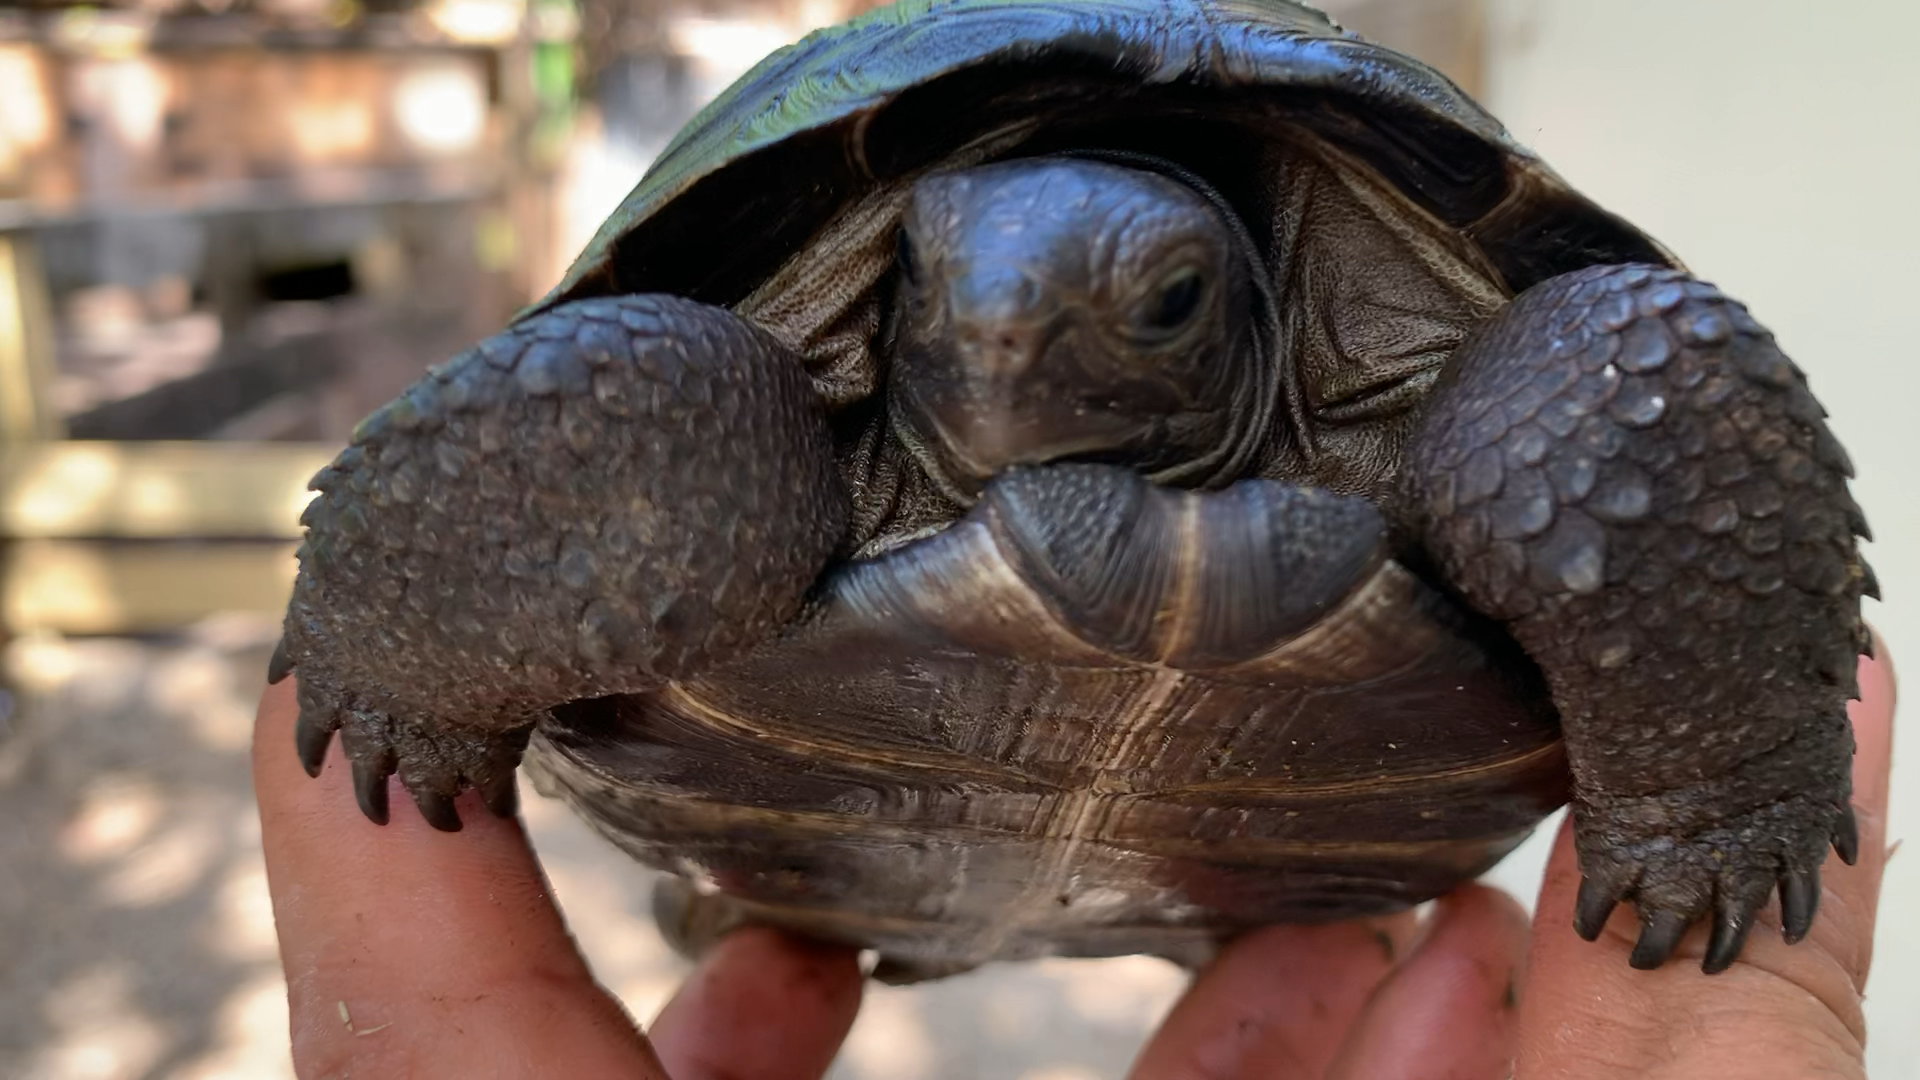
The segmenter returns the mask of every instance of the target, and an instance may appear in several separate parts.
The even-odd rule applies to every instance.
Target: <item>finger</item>
[[[394,797],[392,823],[377,827],[362,818],[350,785],[350,770],[335,748],[318,780],[308,779],[294,751],[294,686],[284,683],[267,691],[256,722],[253,765],[269,882],[289,990],[293,1054],[300,1076],[329,1076],[652,1077],[664,1075],[619,1005],[596,986],[567,934],[519,825],[482,812],[472,792],[462,796],[462,833],[434,831],[404,797]]]
[[[855,950],[803,941],[768,929],[749,927],[728,934],[713,946],[689,980],[661,1013],[648,1032],[656,1052],[674,1080],[719,1080],[730,1077],[752,1077],[758,1080],[819,1080],[831,1063],[857,1014],[864,980]]]
[[[1852,867],[1830,857],[1822,870],[1827,889],[1812,935],[1841,960],[1854,978],[1856,990],[1863,995],[1871,964],[1873,934],[1887,861],[1887,818],[1890,794],[1893,723],[1897,700],[1897,678],[1887,646],[1875,635],[1876,660],[1863,663],[1860,668],[1861,700],[1849,704],[1856,742],[1852,803],[1859,829],[1860,857]]]
[[[1517,1028],[1518,1002],[1529,937],[1529,919],[1524,909],[1504,892],[1472,884],[1441,900],[1425,934],[1410,956],[1376,990],[1347,1034],[1341,1053],[1327,1073],[1329,1080],[1418,1080],[1442,1076],[1454,1080],[1503,1080],[1510,1070]]]
[[[1569,830],[1562,830],[1542,888],[1530,959],[1534,978],[1522,1005],[1518,1077],[1612,1078],[1861,1075],[1864,1029],[1861,1008],[1885,855],[1885,828],[1894,691],[1892,673],[1882,646],[1879,661],[1861,661],[1861,700],[1849,705],[1855,733],[1854,804],[1860,835],[1859,862],[1851,868],[1830,857],[1822,870],[1825,891],[1812,932],[1805,941],[1789,947],[1780,938],[1777,900],[1759,918],[1772,932],[1753,932],[1738,962],[1722,975],[1706,977],[1697,968],[1706,946],[1706,928],[1694,927],[1673,961],[1652,972],[1632,971],[1625,960],[1639,928],[1629,910],[1616,911],[1599,943],[1581,942],[1571,928],[1579,876]]]
[[[1318,1080],[1337,1053],[1346,1030],[1411,941],[1416,926],[1412,912],[1387,918],[1318,926],[1278,926],[1255,931],[1233,942],[1197,977],[1135,1063],[1131,1080]]]

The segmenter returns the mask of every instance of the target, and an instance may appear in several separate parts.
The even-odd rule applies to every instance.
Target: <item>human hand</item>
[[[1763,912],[1738,961],[1720,976],[1701,975],[1707,927],[1695,926],[1672,960],[1654,972],[1635,971],[1626,962],[1640,930],[1629,905],[1621,905],[1597,943],[1582,942],[1572,928],[1579,879],[1569,827],[1560,830],[1532,924],[1511,898],[1476,885],[1443,898],[1411,947],[1407,920],[1384,924],[1400,962],[1391,965],[1366,925],[1266,929],[1235,942],[1190,988],[1137,1063],[1132,1080],[1245,1080],[1302,1077],[1350,1080],[1500,1080],[1510,1074],[1520,1080],[1801,1080],[1808,1077],[1865,1078],[1862,1002],[1886,850],[1885,831],[1895,681],[1882,646],[1879,660],[1860,664],[1861,701],[1849,704],[1857,741],[1853,799],[1860,828],[1860,859],[1852,868],[1831,857],[1823,870],[1825,890],[1811,935],[1793,947],[1780,939],[1777,901]]]
[[[1673,962],[1650,974],[1625,964],[1638,927],[1623,907],[1598,945],[1579,941],[1571,927],[1577,872],[1569,836],[1562,830],[1533,925],[1511,898],[1475,885],[1442,900],[1423,927],[1411,915],[1327,926],[1268,928],[1237,941],[1198,977],[1136,1062],[1132,1080],[1261,1080],[1321,1078],[1498,1080],[1503,1077],[1573,1079],[1864,1076],[1861,1004],[1882,869],[1893,683],[1886,663],[1862,663],[1854,791],[1862,841],[1858,866],[1828,862],[1822,908],[1810,938],[1795,947],[1757,931],[1731,970],[1710,979],[1698,971],[1705,930],[1697,927]],[[578,956],[518,823],[492,818],[466,793],[461,835],[438,833],[409,808],[379,829],[360,818],[337,745],[319,782],[309,780],[293,754],[294,696],[290,682],[267,691],[257,721],[254,764],[269,879],[288,984],[294,1061],[300,1077],[446,1076],[810,1080],[823,1074],[857,1013],[862,983],[854,953],[749,927],[718,943],[643,1037]]]

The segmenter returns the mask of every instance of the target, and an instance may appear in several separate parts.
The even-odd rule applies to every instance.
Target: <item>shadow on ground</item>
[[[249,1033],[284,1027],[286,1020],[247,771],[251,686],[271,644],[257,628],[216,623],[167,641],[16,641],[8,657],[17,696],[0,758],[0,971],[7,973],[0,1005],[0,1075],[28,1080],[267,1077],[286,1072],[283,1033],[276,1048]]]

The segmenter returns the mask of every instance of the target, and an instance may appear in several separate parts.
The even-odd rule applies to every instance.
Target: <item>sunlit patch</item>
[[[131,852],[99,884],[99,895],[106,904],[123,907],[147,907],[177,899],[201,881],[209,870],[221,846],[218,832],[210,821],[189,820],[177,823]]]
[[[363,99],[350,97],[336,97],[329,99],[302,100],[292,105],[285,120],[297,153],[307,161],[327,161],[362,156],[372,147],[376,133],[376,120],[371,105]]]
[[[624,859],[558,801],[538,799],[523,776],[521,803],[532,839],[540,855],[551,888],[583,953],[590,957],[597,979],[616,994],[633,1017],[646,1022],[670,1000],[684,976],[687,966],[664,944],[655,927],[648,901],[654,873]]]
[[[470,149],[477,145],[484,132],[487,113],[485,90],[477,71],[466,67],[443,67],[419,70],[405,75],[395,90],[394,103],[395,116],[403,132],[422,149],[438,153],[451,153]]]
[[[525,14],[525,0],[434,0],[426,6],[426,14],[436,28],[455,40],[467,44],[501,44],[511,40],[519,30]]]
[[[1058,983],[1069,1006],[1080,1015],[1099,1024],[1146,1029],[1157,1024],[1186,985],[1187,977],[1175,964],[1151,957],[1131,956],[1096,962],[1041,961],[1041,969]]]
[[[733,73],[742,74],[763,57],[789,43],[792,30],[781,25],[753,20],[710,18],[694,16],[674,19],[669,26],[669,35],[678,52],[699,62]]]
[[[39,149],[49,141],[53,130],[53,107],[45,93],[40,56],[33,48],[17,45],[0,46],[0,144],[9,144],[21,153]]]
[[[53,625],[71,628],[111,627],[124,621],[125,605],[114,585],[110,563],[99,550],[30,542],[16,544],[3,600],[4,618],[8,625],[30,627]]]
[[[278,956],[277,941],[270,893],[263,864],[248,859],[230,868],[220,884],[205,940],[210,952],[238,961],[276,961]]]
[[[602,983],[607,983],[632,1017],[645,1021],[658,1016],[677,992],[684,977],[684,972],[676,968],[669,973],[632,977],[616,982],[610,982],[602,977]]]
[[[866,995],[859,1019],[842,1050],[842,1057],[861,1077],[886,1078],[932,1077],[937,1056],[935,1044],[913,990],[873,986]]]
[[[17,688],[30,693],[48,693],[56,690],[74,677],[80,666],[80,660],[74,648],[61,635],[42,631],[15,640],[5,651],[5,671]]]
[[[38,459],[33,469],[16,480],[11,513],[18,517],[23,527],[41,534],[57,534],[71,522],[91,512],[93,507],[117,488],[122,464],[110,447],[77,445],[62,454]]]
[[[209,650],[190,650],[168,657],[154,666],[149,679],[150,700],[155,708],[180,719],[184,728],[210,749],[237,752],[247,748],[252,733],[253,703],[234,693],[232,664]]]
[[[566,150],[552,193],[556,209],[555,234],[552,245],[556,252],[564,252],[563,260],[570,259],[571,253],[585,247],[611,212],[615,211],[644,174],[653,154],[664,147],[664,143],[638,148],[630,154],[606,139],[576,139]],[[567,261],[561,261],[541,273],[557,280],[567,268]],[[590,126],[594,121],[583,118],[582,127]]]
[[[994,1039],[1005,1043],[1026,1042],[1036,1037],[1044,1013],[1034,1007],[1040,1003],[1033,999],[1031,980],[1023,980],[1013,986],[1013,993],[997,994],[981,1003],[980,1020],[985,1033]]]
[[[290,1080],[294,1075],[286,1043],[289,1020],[285,986],[276,969],[267,969],[226,995],[217,1007],[213,1050],[168,1074],[168,1080]]]
[[[1482,883],[1502,890],[1518,900],[1531,912],[1535,906],[1546,866],[1566,813],[1563,809],[1545,819],[1524,842],[1480,878]]]
[[[14,179],[31,156],[40,153],[52,138],[54,106],[45,90],[45,63],[37,51],[28,46],[0,46],[0,182]]]
[[[550,827],[555,827],[572,819],[572,814],[560,800],[542,797],[534,788],[528,777],[523,772],[519,777],[519,790],[521,814],[529,829],[536,831]]]
[[[130,477],[120,494],[130,512],[139,517],[172,520],[183,514],[187,500],[187,493],[178,477],[154,473]]]
[[[620,879],[636,876],[638,869],[611,862],[616,853],[607,852],[608,866],[600,867],[574,860],[550,861],[546,868],[550,886],[584,946],[593,953],[602,976],[626,979],[674,966],[669,951],[654,932],[649,909],[632,910],[626,902],[637,891],[631,882]]]
[[[53,1036],[35,1054],[25,1073],[27,1077],[63,1080],[129,1080],[146,1075],[171,1043],[164,1027],[141,1011],[133,992],[133,977],[129,970],[119,966],[81,971],[55,990],[42,1006]]]
[[[62,831],[58,841],[60,854],[69,862],[84,865],[97,863],[126,854],[150,834],[160,818],[162,807],[161,799],[148,781],[138,777],[108,776],[94,782],[83,795],[81,805]]]
[[[146,678],[150,663],[160,653],[131,640],[119,638],[76,639],[72,643],[76,667],[74,677],[62,685],[63,710],[72,709],[72,715],[110,716],[144,707]]]
[[[119,144],[136,152],[149,152],[158,145],[172,86],[160,63],[148,56],[130,55],[109,62],[79,66],[75,71],[72,86],[73,101],[85,112],[103,118]]]

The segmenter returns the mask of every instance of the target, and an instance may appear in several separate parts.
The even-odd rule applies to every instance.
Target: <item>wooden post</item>
[[[48,397],[53,369],[49,303],[34,244],[23,234],[0,233],[0,444],[62,437],[64,428]]]

